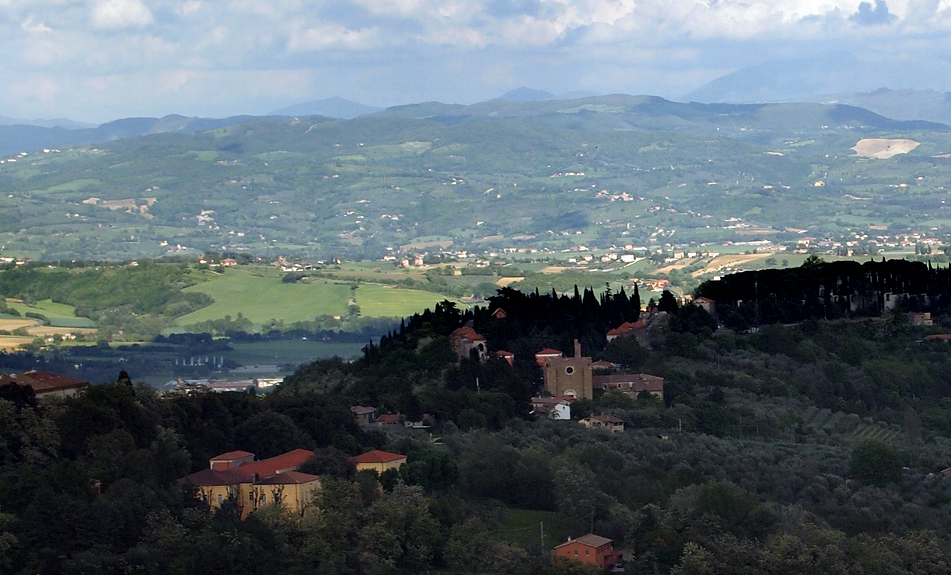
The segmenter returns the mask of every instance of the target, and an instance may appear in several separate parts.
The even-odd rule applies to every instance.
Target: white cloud
[[[43,33],[52,32],[52,29],[43,23],[33,23],[34,17],[31,13],[26,20],[21,23],[21,29],[28,32],[35,33]]]
[[[90,15],[92,23],[98,29],[114,29],[132,27],[143,27],[153,22],[153,14],[146,5],[139,0],[95,0],[92,6]]]

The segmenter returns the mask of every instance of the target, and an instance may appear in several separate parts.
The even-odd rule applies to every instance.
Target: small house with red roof
[[[554,556],[578,561],[595,566],[602,569],[606,569],[615,565],[621,560],[622,554],[613,550],[613,540],[590,533],[575,539],[568,538],[567,542],[554,547]]]
[[[563,358],[564,354],[562,351],[550,348],[546,348],[536,353],[535,356],[536,362],[539,366],[544,367],[545,363],[550,359]]]
[[[624,322],[617,327],[608,331],[606,335],[606,341],[610,342],[618,337],[622,337],[630,335],[634,335],[639,330],[646,329],[646,324],[642,319],[635,322]]]
[[[407,457],[403,455],[391,453],[379,450],[372,450],[351,458],[358,472],[366,470],[374,470],[381,474],[390,469],[398,469],[407,462]]]
[[[497,350],[494,355],[498,358],[503,359],[511,366],[514,364],[514,353],[504,350]]]
[[[478,355],[480,361],[484,361],[488,351],[485,338],[471,327],[467,325],[456,329],[449,336],[451,348],[459,358],[469,358],[473,349]]]

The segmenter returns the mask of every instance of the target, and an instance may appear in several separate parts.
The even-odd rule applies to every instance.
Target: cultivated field
[[[902,139],[861,139],[851,149],[855,151],[857,156],[879,159],[887,159],[896,155],[908,153],[918,147],[920,143],[914,140]]]
[[[709,262],[706,267],[691,274],[694,277],[714,273],[726,268],[747,264],[753,261],[770,257],[775,257],[775,255],[770,253],[764,253],[762,254],[731,254],[718,256]]]

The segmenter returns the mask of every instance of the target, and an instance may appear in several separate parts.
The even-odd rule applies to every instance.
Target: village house
[[[375,408],[371,407],[357,405],[349,408],[357,424],[369,424],[374,422]]]
[[[376,425],[402,425],[405,421],[405,415],[398,413],[392,414],[385,414],[378,416],[375,420]]]
[[[373,470],[381,474],[390,469],[398,469],[407,462],[407,457],[404,455],[396,454],[378,450],[373,450],[351,458],[358,472],[366,470]]]
[[[545,363],[550,359],[559,358],[565,357],[562,351],[549,348],[547,348],[540,351],[535,354],[536,363],[541,367],[544,367]]]
[[[593,388],[608,391],[619,391],[635,398],[642,392],[646,391],[663,402],[664,394],[664,378],[648,374],[639,373],[635,374],[616,374],[593,376]]]
[[[590,533],[575,539],[568,538],[567,542],[554,547],[554,556],[578,561],[595,566],[601,569],[608,569],[621,561],[622,554],[613,550],[613,540]]]
[[[453,331],[450,335],[450,344],[453,351],[460,359],[465,358],[469,358],[474,349],[480,361],[484,361],[487,355],[488,350],[485,338],[469,326],[463,326]]]
[[[38,399],[48,399],[52,398],[61,399],[77,396],[91,386],[90,382],[78,378],[42,371],[31,370],[19,374],[7,376],[0,374],[0,385],[5,385],[11,383],[30,387]]]
[[[495,352],[495,357],[505,360],[511,367],[514,363],[514,353],[504,350],[499,350]]]
[[[570,400],[564,398],[546,397],[531,397],[532,414],[543,416],[558,420],[570,420]]]
[[[583,426],[589,429],[604,429],[614,433],[624,432],[624,421],[612,415],[599,414],[578,420]]]
[[[255,462],[253,453],[242,451],[234,451],[215,456],[209,460],[209,468],[191,474],[178,481],[183,484],[190,484],[196,487],[201,498],[213,509],[221,507],[227,499],[235,503],[241,519],[267,504],[279,504],[294,513],[302,514],[310,503],[313,493],[320,488],[320,477],[296,471],[298,467],[314,454],[310,450],[298,449],[270,458]]]

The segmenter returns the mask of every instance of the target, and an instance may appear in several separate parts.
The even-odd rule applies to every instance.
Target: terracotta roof
[[[591,547],[598,548],[604,545],[612,543],[612,540],[610,539],[589,533],[585,535],[569,541],[555,547],[557,548],[573,543],[580,543]]]
[[[378,450],[373,450],[351,458],[354,463],[387,463],[403,459],[407,459],[405,455],[396,454]]]
[[[355,415],[362,415],[371,414],[375,413],[376,409],[372,407],[360,406],[351,406],[350,411]]]
[[[619,424],[623,424],[623,420],[609,414],[599,414],[601,415],[592,416],[592,419],[598,420],[604,423]]]
[[[536,357],[539,356],[562,356],[563,352],[562,351],[550,348],[546,348],[536,353]]]
[[[233,470],[246,476],[251,477],[256,474],[259,477],[267,477],[294,470],[302,464],[313,455],[312,451],[301,449],[298,449],[267,459],[260,461],[245,463]]]
[[[262,461],[246,462],[237,467],[225,470],[205,469],[189,475],[179,480],[181,482],[189,482],[199,486],[218,485],[234,485],[242,483],[254,483],[270,477],[291,472],[295,472],[296,468],[312,456],[313,452],[302,449],[297,449]],[[235,451],[220,455],[211,461],[227,461],[219,458],[240,453],[251,455],[249,452]]]
[[[180,483],[190,483],[199,486],[230,485],[249,482],[243,475],[235,473],[236,469],[224,470],[220,471],[211,469],[204,469],[193,473],[179,480]]]
[[[231,461],[251,456],[253,457],[254,454],[246,451],[237,450],[221,454],[210,459],[210,461]]]
[[[260,485],[271,485],[294,484],[305,484],[320,480],[319,476],[309,474],[296,471],[290,471],[282,473],[262,479],[255,484]]]
[[[499,350],[495,352],[495,355],[501,357],[514,357],[514,353],[504,350]]]
[[[376,418],[376,423],[381,424],[398,424],[402,422],[405,417],[401,414],[385,414]]]
[[[617,389],[639,391],[645,390],[655,392],[663,392],[664,380],[662,377],[645,374],[614,374],[610,375],[597,375],[592,377],[593,389]]]
[[[43,371],[28,371],[11,377],[15,382],[21,385],[28,385],[33,389],[35,394],[39,395],[64,390],[89,386],[90,382],[76,378]]]
[[[475,331],[473,328],[464,326],[457,329],[453,331],[451,335],[455,337],[459,337],[473,341],[484,341],[485,339],[482,335]]]

